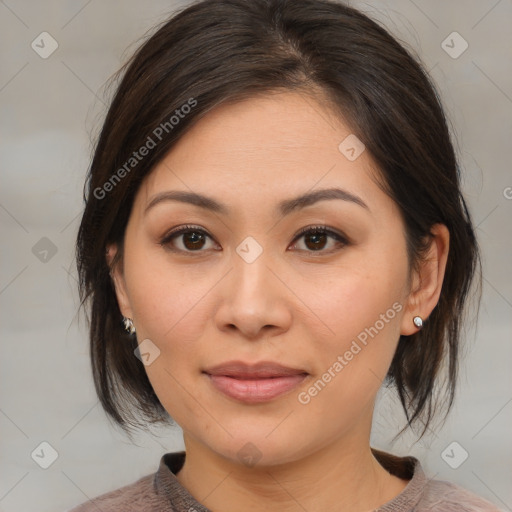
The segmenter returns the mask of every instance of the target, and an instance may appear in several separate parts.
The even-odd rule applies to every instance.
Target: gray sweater
[[[75,508],[71,512],[212,512],[196,500],[179,482],[175,476],[184,464],[185,452],[176,452],[163,455],[156,473],[147,475],[133,483],[102,495]],[[375,512],[500,512],[496,506],[461,487],[444,481],[427,479],[418,460],[413,457],[400,458],[373,449],[374,455],[389,472],[410,481],[404,490],[396,497],[378,508]]]

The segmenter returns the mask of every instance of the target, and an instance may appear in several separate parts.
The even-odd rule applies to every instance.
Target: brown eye
[[[160,245],[174,252],[193,253],[193,252],[200,253],[213,248],[212,245],[208,246],[208,242],[213,243],[212,238],[203,230],[193,226],[184,226],[170,232],[160,241]]]
[[[324,233],[313,233],[305,235],[305,244],[309,249],[314,250],[318,250],[324,248],[325,245],[329,237]]]
[[[199,249],[203,247],[205,240],[204,235],[198,232],[193,231],[182,234],[183,239],[183,244],[187,249],[192,250]]]
[[[302,245],[297,242],[293,245],[295,249],[308,252],[312,252],[329,253],[348,244],[347,238],[340,234],[330,229],[320,226],[305,228],[298,234],[295,240],[303,239],[304,241]]]

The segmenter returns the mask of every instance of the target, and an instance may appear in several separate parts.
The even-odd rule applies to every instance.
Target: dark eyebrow
[[[354,203],[368,210],[370,210],[366,203],[359,197],[340,188],[331,188],[327,189],[322,189],[310,192],[289,200],[282,201],[279,205],[279,209],[282,216],[286,215],[293,211],[304,208],[322,200],[327,200],[338,199]]]
[[[370,209],[365,202],[359,197],[342,189],[336,188],[329,188],[312,191],[291,199],[280,202],[277,209],[282,217],[292,212],[309,206],[319,201],[326,200],[338,199],[354,203],[368,210]],[[183,191],[168,191],[157,194],[153,197],[145,209],[145,213],[157,204],[167,201],[175,201],[192,204],[199,207],[219,214],[228,215],[230,211],[226,206],[209,197],[198,193]]]

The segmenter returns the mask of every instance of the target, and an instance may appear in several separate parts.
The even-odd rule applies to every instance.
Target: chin
[[[219,455],[232,462],[246,468],[254,469],[277,466],[294,462],[315,451],[315,439],[304,439],[304,432],[295,436],[288,428],[276,427],[282,419],[273,423],[273,427],[269,429],[267,424],[263,426],[251,423],[250,427],[246,421],[235,427],[227,428],[231,435],[224,432],[222,438],[208,439],[202,438],[202,442]]]

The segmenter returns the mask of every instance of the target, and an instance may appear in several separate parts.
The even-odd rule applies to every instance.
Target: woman
[[[369,447],[374,402],[382,382],[395,387],[411,428],[419,425],[423,435],[443,403],[448,410],[454,397],[461,318],[479,257],[472,224],[460,191],[458,168],[439,98],[420,65],[384,29],[353,8],[325,0],[206,0],[191,5],[166,22],[136,53],[127,66],[104,123],[88,177],[86,204],[78,238],[77,253],[82,299],[90,305],[91,356],[96,389],[106,413],[128,432],[148,424],[177,422],[183,430],[186,452],[164,454],[157,472],[73,509],[206,511],[265,510],[407,511],[412,510],[497,510],[492,504],[451,483],[426,479],[418,459],[396,457]],[[442,396],[439,381],[448,379]]]

